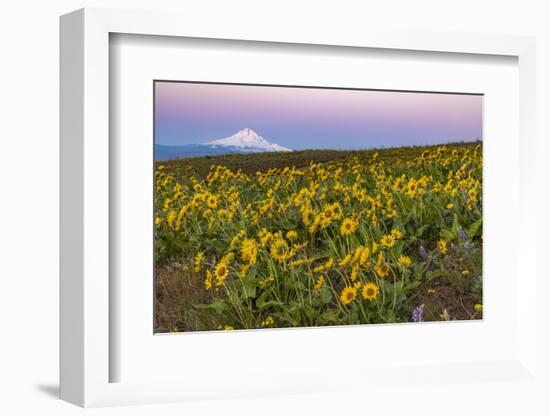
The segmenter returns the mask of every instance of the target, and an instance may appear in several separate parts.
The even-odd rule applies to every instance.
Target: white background
[[[538,93],[539,173],[536,179],[541,192],[548,192],[550,180],[545,158],[549,156],[550,72],[550,30],[544,1],[465,0],[457,2],[427,1],[313,1],[204,1],[200,2],[119,0],[85,2],[54,0],[5,2],[0,12],[1,74],[0,124],[2,133],[0,157],[0,172],[2,195],[0,207],[0,269],[2,285],[0,292],[0,315],[2,319],[2,340],[0,348],[0,414],[42,413],[63,415],[83,412],[82,410],[57,400],[58,346],[58,15],[83,6],[172,9],[195,14],[207,24],[211,14],[221,15],[244,27],[259,24],[259,17],[281,21],[281,29],[288,25],[298,25],[306,30],[309,25],[324,25],[329,32],[348,25],[383,25],[387,27],[415,27],[448,30],[538,35]],[[373,397],[368,394],[327,393],[309,396],[280,397],[125,408],[92,410],[102,415],[143,414],[270,414],[291,413],[344,414],[350,412],[394,414],[399,413],[416,414],[442,413],[449,414],[548,414],[548,403],[533,398],[543,393],[503,383],[470,387],[466,384],[453,385],[456,395],[447,395],[447,390],[435,385],[428,390],[401,391],[396,398],[396,387],[389,384],[386,393]],[[542,261],[548,256],[546,238],[550,233],[546,211],[548,196],[543,196],[540,201],[538,250]],[[538,334],[544,341],[539,359],[548,374],[549,334]],[[411,410],[406,404],[409,394],[426,396],[425,407]],[[488,403],[486,388],[501,393],[501,400]],[[539,305],[539,316],[549,318],[549,303]],[[537,291],[547,293],[550,285],[543,280]]]
[[[230,373],[245,379],[288,372],[314,374],[341,368],[344,356],[362,369],[446,363],[468,363],[516,359],[518,352],[516,275],[517,254],[510,248],[517,239],[508,219],[518,217],[518,126],[517,122],[518,82],[517,58],[440,55],[428,53],[327,48],[192,40],[172,40],[168,46],[162,38],[120,35],[113,37],[111,48],[111,115],[116,122],[110,138],[113,163],[111,189],[113,214],[112,229],[116,236],[111,242],[111,257],[119,259],[110,277],[117,288],[113,303],[118,305],[112,346],[118,359],[112,361],[111,380],[124,383],[157,380],[200,379],[205,373],[217,378]],[[483,92],[484,195],[484,321],[472,323],[443,323],[418,326],[402,325],[351,326],[336,328],[254,331],[207,334],[183,334],[153,337],[153,303],[143,301],[153,299],[153,243],[152,132],[153,108],[152,79],[240,82],[269,84],[372,88],[417,91]],[[219,357],[220,344],[227,359],[196,360],[189,357]],[[506,251],[508,263],[497,261]],[[243,368],[243,363],[255,363],[253,368]]]

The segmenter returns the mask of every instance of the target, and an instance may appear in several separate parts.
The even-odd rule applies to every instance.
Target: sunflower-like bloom
[[[324,276],[322,275],[320,275],[314,287],[316,291],[320,291],[324,283]]]
[[[354,301],[356,297],[357,291],[357,289],[353,287],[347,286],[342,291],[340,297],[341,302],[345,305],[347,305]]]
[[[241,256],[242,260],[246,261],[250,265],[255,265],[257,257],[258,249],[255,239],[246,239],[242,241],[241,250]]]
[[[374,241],[373,240],[372,245],[371,251],[373,255],[378,251],[378,246],[376,242]]]
[[[283,238],[277,238],[272,241],[270,249],[271,256],[277,261],[282,262],[286,260],[291,257],[291,253],[288,244]]]
[[[235,235],[232,239],[230,243],[230,249],[233,249],[239,246],[241,242],[241,241],[245,236],[246,233],[245,230],[241,230],[240,232]]]
[[[289,241],[293,241],[297,239],[298,237],[298,233],[296,231],[292,230],[287,232],[286,237]]]
[[[333,215],[333,219],[337,220],[341,218],[342,216],[342,210],[340,204],[337,202],[334,203],[330,205],[330,207],[332,210]]]
[[[301,210],[302,218],[303,223],[307,226],[311,225],[315,218],[315,214],[316,215],[314,211],[308,208],[305,208]]]
[[[374,268],[374,269],[376,273],[380,278],[384,278],[389,274],[390,270],[390,266],[386,263],[381,255],[379,255],[377,262]]]
[[[390,248],[394,246],[395,244],[395,240],[393,236],[391,235],[384,235],[380,241],[380,243],[382,246]]]
[[[351,259],[352,263],[356,263],[359,262],[360,259],[364,249],[366,248],[363,246],[358,246],[354,251]]]
[[[396,229],[392,229],[391,234],[392,237],[396,240],[400,239],[402,236],[402,232],[400,230]]]
[[[314,262],[315,259],[313,258],[304,258],[306,259],[301,259],[290,262],[289,266],[291,269],[295,269],[303,265],[308,264],[308,265]]]
[[[199,273],[201,269],[202,262],[204,258],[204,253],[202,252],[200,252],[195,256],[194,261],[194,271],[197,273]]]
[[[375,300],[379,292],[379,288],[376,284],[372,282],[367,282],[363,287],[361,291],[362,297],[367,300],[371,300],[369,301]]]
[[[207,290],[211,289],[213,285],[213,275],[211,271],[209,269],[206,274],[206,277],[204,283],[206,291]]]
[[[325,228],[329,226],[331,224],[333,217],[327,217],[325,214],[321,213],[315,219],[315,221],[318,221],[318,223],[321,228]],[[319,218],[318,220],[316,219]]]
[[[170,228],[174,228],[176,219],[177,217],[177,213],[173,210],[172,210],[168,213],[167,218],[167,222]]]
[[[265,228],[263,228],[258,234],[258,236],[263,247],[267,246],[272,238],[273,236],[271,232],[270,232]]]
[[[220,261],[216,267],[215,266],[214,274],[216,281],[216,286],[220,286],[223,285],[229,273],[228,265],[224,262]]]
[[[400,256],[397,261],[398,266],[403,267],[409,267],[412,263],[412,261],[410,257],[401,255],[403,256]]]
[[[347,218],[342,221],[342,223],[340,227],[340,234],[343,236],[350,235],[354,232],[355,232],[358,227],[358,223],[355,219],[351,218]]]
[[[220,261],[219,262],[219,263],[223,263],[229,266],[233,260],[235,256],[234,252],[231,251],[224,255]]]
[[[370,255],[370,251],[368,247],[364,247],[359,258],[359,264],[362,266],[368,266],[367,263],[368,260]]]
[[[315,273],[320,273],[330,269],[333,265],[334,264],[334,260],[331,256],[325,263],[316,267],[313,271]]]
[[[343,268],[347,266],[350,262],[352,258],[352,254],[347,254],[338,264],[340,268]]]
[[[214,195],[210,195],[207,199],[207,203],[208,207],[212,209],[217,207],[218,203],[218,198]]]

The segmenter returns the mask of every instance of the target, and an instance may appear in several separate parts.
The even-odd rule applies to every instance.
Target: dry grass
[[[200,289],[203,283],[199,274],[194,272],[192,265],[192,259],[180,259],[162,266],[158,266],[155,275],[155,332],[168,332],[172,331],[176,332],[194,330],[200,325],[191,305],[205,303],[210,300],[210,296],[208,292]]]

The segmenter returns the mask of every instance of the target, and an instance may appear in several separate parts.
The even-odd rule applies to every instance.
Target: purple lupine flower
[[[422,322],[424,321],[423,316],[424,308],[424,304],[422,304],[413,309],[412,314],[412,318],[413,322]]]
[[[459,230],[459,235],[460,239],[464,242],[466,242],[468,241],[468,237],[465,231],[461,226]]]
[[[428,254],[426,250],[422,244],[419,249],[419,252],[421,257],[426,260],[428,258]]]

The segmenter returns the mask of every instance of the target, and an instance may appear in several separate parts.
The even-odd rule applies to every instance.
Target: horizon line
[[[454,140],[443,142],[427,144],[423,144],[379,146],[364,147],[348,148],[315,148],[293,149],[290,150],[298,152],[300,151],[319,150],[346,151],[355,151],[379,149],[384,149],[408,147],[431,147],[452,144],[483,142],[483,138],[470,138],[468,139],[462,139]],[[205,142],[203,143],[194,143],[173,145],[171,144],[154,143],[155,146],[174,147],[181,147],[201,145],[206,145],[211,142]],[[277,153],[268,151],[264,153]],[[278,143],[268,142],[271,144],[276,144]],[[213,145],[215,146],[219,146],[223,147],[223,145]]]

